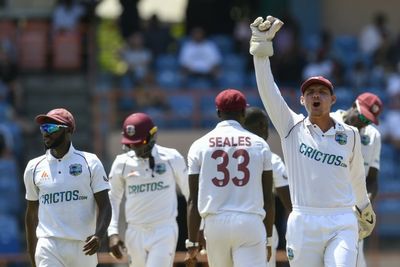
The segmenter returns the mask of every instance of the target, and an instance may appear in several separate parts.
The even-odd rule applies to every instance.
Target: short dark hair
[[[245,114],[244,125],[247,125],[252,124],[262,119],[269,121],[268,116],[266,112],[260,108],[256,107],[248,107],[247,109],[246,107]]]

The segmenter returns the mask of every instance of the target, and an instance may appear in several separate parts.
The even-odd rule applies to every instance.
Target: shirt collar
[[[158,146],[159,145],[155,144],[152,149],[151,153],[154,158],[158,153]],[[141,158],[136,157],[136,155],[134,151],[135,150],[129,150],[125,153],[130,157],[132,158],[134,157],[139,159]]]
[[[234,120],[226,120],[219,122],[216,126],[216,128],[223,127],[231,126],[237,128],[235,127],[240,127],[242,128],[241,124],[238,121]]]
[[[334,135],[338,132],[344,132],[345,130],[342,123],[335,119],[336,118],[331,117],[331,118],[334,122],[334,126],[329,129],[328,131],[323,133],[325,135]],[[306,117],[304,121],[305,126],[308,128],[314,128],[314,124],[309,120],[309,117]],[[317,126],[319,130],[321,129]]]
[[[48,161],[55,160],[67,159],[76,151],[71,142],[70,145],[68,152],[61,158],[56,158],[52,155],[50,151],[51,151],[51,149],[47,149],[46,152],[46,158]]]

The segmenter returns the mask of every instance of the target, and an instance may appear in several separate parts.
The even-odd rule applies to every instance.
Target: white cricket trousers
[[[357,266],[358,267],[367,267],[366,261],[364,253],[364,240],[360,240],[359,242],[358,249]]]
[[[216,215],[209,215],[204,218],[204,233],[207,243],[207,251],[208,263],[210,267],[267,267],[266,252],[266,234],[265,227],[263,223],[263,219],[260,215],[243,213],[228,212]]]
[[[176,220],[171,220],[173,221],[164,222],[151,225],[133,225],[128,223],[128,225],[125,236],[125,243],[129,257],[129,267],[172,267],[173,265],[174,259],[178,236],[178,226]]]
[[[271,250],[272,254],[269,262],[268,263],[268,267],[276,267],[276,258],[277,248],[279,244],[279,237],[276,226],[274,225],[273,227],[272,242]]]
[[[77,240],[71,240],[59,238],[49,237],[44,238],[39,238],[37,244],[35,255],[35,261],[37,267],[96,267],[98,262],[97,254],[92,255],[88,256],[83,253],[83,247],[85,242]]]
[[[294,206],[292,211],[289,216],[288,221],[286,237],[287,243],[286,250],[289,261],[291,267],[355,267],[357,259],[358,235],[358,224],[357,219],[351,207],[339,208],[320,208],[298,207]]]

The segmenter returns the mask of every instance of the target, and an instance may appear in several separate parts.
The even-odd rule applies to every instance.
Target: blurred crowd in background
[[[156,14],[147,19],[141,19],[138,9],[138,0],[119,0],[123,12],[116,18],[100,18],[95,15],[96,6],[100,1],[59,0],[55,6],[51,16],[47,18],[21,19],[6,18],[0,19],[0,185],[1,196],[0,207],[0,253],[24,251],[24,238],[21,234],[24,205],[24,194],[21,171],[26,163],[25,153],[31,145],[25,142],[27,136],[38,135],[37,126],[33,124],[33,115],[26,108],[26,93],[22,81],[26,75],[85,73],[93,82],[89,92],[91,98],[101,98],[97,107],[103,115],[112,111],[114,118],[101,120],[103,135],[120,128],[121,121],[127,114],[140,111],[150,114],[161,129],[190,129],[211,127],[216,121],[213,99],[220,90],[227,88],[241,89],[247,95],[251,104],[262,107],[257,92],[252,60],[248,52],[249,39],[251,34],[249,24],[260,12],[261,1],[220,0],[216,1],[189,1],[186,10],[186,20],[181,23],[162,22]],[[357,35],[334,35],[327,30],[305,37],[296,20],[287,10],[277,15],[286,23],[274,40],[275,54],[271,61],[273,73],[283,95],[298,112],[304,112],[299,102],[299,86],[305,77],[322,74],[333,82],[338,100],[334,108],[348,109],[358,94],[367,91],[377,94],[385,104],[379,129],[383,138],[380,176],[380,194],[400,192],[397,160],[400,154],[400,42],[400,32],[390,32],[387,27],[388,19],[385,13],[377,12]],[[378,203],[377,213],[399,213],[400,202],[396,201]],[[376,229],[379,235],[390,237],[400,237],[400,231],[397,226],[389,224]]]

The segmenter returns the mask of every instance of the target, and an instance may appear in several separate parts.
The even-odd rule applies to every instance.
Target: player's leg
[[[36,266],[39,267],[61,267],[65,266],[65,265],[60,256],[61,251],[58,251],[58,247],[55,241],[51,238],[39,238],[37,244],[35,254],[35,258]]]
[[[77,240],[60,240],[59,242],[63,245],[62,249],[63,253],[63,257],[66,264],[65,266],[88,267],[96,267],[98,263],[97,254],[91,255],[85,255],[83,251],[83,248],[85,244],[85,242]]]
[[[360,240],[362,241],[359,241],[358,248],[357,265],[355,266],[360,267],[367,267],[366,261],[364,253],[364,240]]]
[[[230,215],[221,214],[219,215],[210,215],[205,218],[204,225],[204,235],[207,242],[207,251],[208,265],[211,267],[233,267],[233,264],[231,252],[231,242],[230,238],[231,228],[230,222],[231,224]],[[246,231],[247,230],[242,229],[242,231]]]
[[[178,227],[176,223],[174,224],[163,225],[159,227],[152,233],[151,240],[147,240],[147,242],[151,242],[150,249],[148,255],[146,267],[172,267],[173,265],[178,235]]]
[[[358,243],[358,229],[357,220],[353,214],[349,213],[348,214],[336,215],[334,218],[327,222],[336,229],[331,234],[332,237],[328,243],[326,248],[324,261],[326,267],[356,267],[357,256],[358,250],[357,251]]]
[[[130,259],[129,266],[132,267],[145,267],[146,265],[147,253],[144,245],[144,241],[146,238],[145,232],[141,228],[130,226],[128,223],[128,227],[126,231],[125,238],[125,245]]]
[[[234,265],[236,267],[246,267],[250,266],[255,267],[267,267],[266,233],[264,224],[261,216],[254,214],[246,214],[242,213],[232,217],[232,224],[233,226],[231,236],[233,244],[232,249],[232,254]],[[244,232],[243,229],[247,229]]]
[[[314,216],[293,210],[290,214],[288,219],[286,237],[286,250],[289,263],[291,267],[319,267],[323,266],[323,255],[325,242],[321,236],[321,226],[320,216]]]
[[[268,263],[268,267],[276,267],[276,255],[277,249],[279,242],[279,238],[277,230],[275,224],[273,227],[272,243],[273,242],[271,249],[272,254],[269,262]]]

